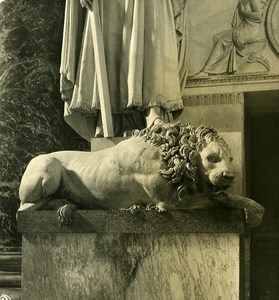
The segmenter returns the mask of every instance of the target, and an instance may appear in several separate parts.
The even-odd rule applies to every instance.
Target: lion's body
[[[167,180],[158,174],[158,170],[165,168],[165,164],[160,158],[159,150],[153,146],[145,142],[140,138],[131,138],[120,143],[114,147],[95,152],[64,151],[41,155],[33,159],[28,166],[22,179],[20,190],[20,197],[22,204],[29,203],[34,203],[55,194],[62,186],[59,196],[66,197],[75,204],[90,208],[96,206],[107,208],[123,208],[128,207],[136,203],[150,203],[158,201],[172,202],[174,197],[177,197],[175,187],[167,184]],[[156,186],[161,187],[156,190]]]
[[[230,207],[245,208],[258,211],[257,222],[261,219],[263,212],[261,207],[251,199],[245,198],[238,198],[239,202],[235,201],[236,197],[230,197],[226,194],[215,194],[230,186],[234,177],[231,161],[232,157],[228,147],[212,128],[203,126],[196,129],[188,124],[184,125],[179,122],[175,124],[167,124],[155,125],[136,134],[132,137],[111,148],[95,152],[64,151],[41,155],[31,160],[22,178],[19,193],[21,204],[19,210],[61,208],[62,204],[69,203],[75,207],[89,209],[94,207],[115,209],[122,208],[128,208],[134,205],[143,205],[158,206],[160,211],[169,208],[204,208],[221,203]],[[214,197],[219,201],[214,201]]]

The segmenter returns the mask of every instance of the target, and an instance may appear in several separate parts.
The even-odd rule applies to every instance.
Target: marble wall
[[[25,168],[30,159],[36,155],[62,149],[79,148],[83,142],[75,135],[63,121],[63,103],[60,99],[59,88],[59,69],[64,13],[64,1],[58,0],[39,1],[33,0],[10,0],[0,2],[0,116],[0,133],[1,137],[0,150],[1,159],[0,168],[0,251],[20,247],[19,238],[16,233],[15,216],[18,205],[18,190],[20,179]]]

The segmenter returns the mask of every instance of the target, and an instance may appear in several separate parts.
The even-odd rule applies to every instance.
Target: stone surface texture
[[[122,299],[144,300],[171,299],[175,300],[184,299],[239,299],[239,238],[238,234],[144,234],[59,234],[49,235],[40,234],[36,235],[24,236],[23,241],[24,254],[23,259],[22,298],[33,300],[42,299]]]
[[[153,210],[141,210],[132,212],[120,210],[81,210],[74,212],[71,224],[66,226],[58,227],[58,218],[56,211],[21,211],[18,215],[18,231],[24,234],[53,233],[148,233],[244,233],[245,229],[244,224],[244,210],[232,209],[213,208],[214,209],[171,210],[163,213]]]
[[[1,1],[0,6],[0,120],[0,131],[1,135],[0,152],[1,157],[0,170],[0,222],[1,226],[0,239],[0,251],[20,246],[18,235],[16,237],[15,215],[18,205],[18,188],[21,176],[29,160],[39,154],[72,147],[76,142],[75,137],[63,121],[63,103],[60,99],[59,86],[59,66],[64,12],[63,1],[56,0],[44,1],[37,1],[33,0],[25,1],[9,0],[11,1]]]
[[[122,299],[152,299],[178,299],[239,299],[240,253],[240,232],[222,233],[215,233],[210,231],[218,230],[214,225],[214,220],[208,211],[208,220],[202,212],[197,223],[199,212],[192,212],[192,218],[185,218],[186,228],[182,233],[180,228],[174,226],[172,233],[167,230],[175,221],[179,212],[175,212],[172,216],[165,216],[165,233],[158,227],[153,230],[152,217],[157,222],[154,212],[147,212],[150,216],[141,222],[146,225],[141,233],[127,233],[124,227],[119,226],[130,216],[131,224],[140,226],[135,217],[129,212],[118,212],[108,218],[113,220],[102,231],[98,227],[96,233],[92,232],[93,221],[79,233],[72,228],[72,233],[62,228],[54,232],[49,233],[48,225],[44,223],[45,231],[36,232],[29,227],[23,234],[23,253],[22,266],[23,270],[22,285],[22,299]],[[201,233],[190,233],[194,226],[198,227],[200,222],[208,228],[207,232]],[[219,220],[216,214],[215,222],[219,223],[226,228],[226,221],[221,216]],[[94,216],[104,219],[107,212],[101,211],[96,211]],[[93,215],[92,211],[86,212],[82,215],[87,217],[88,222]],[[34,214],[29,214],[39,222],[42,216]],[[236,218],[235,222],[240,223],[239,227],[243,226],[243,222]],[[77,223],[73,223],[74,227],[81,226]],[[227,229],[233,231],[230,224]],[[112,231],[108,232],[110,227]]]

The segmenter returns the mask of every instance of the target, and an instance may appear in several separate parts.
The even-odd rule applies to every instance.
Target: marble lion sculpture
[[[132,137],[110,148],[95,152],[63,151],[40,155],[31,160],[24,173],[19,190],[20,204],[19,211],[39,209],[58,209],[59,224],[70,224],[73,210],[98,208],[113,209],[143,207],[150,209],[154,208],[159,211],[181,208],[185,209],[204,208],[219,205],[232,208],[244,209],[248,225],[257,226],[261,221],[265,209],[259,204],[251,199],[228,193],[224,191],[233,184],[234,176],[231,151],[223,139],[210,126],[201,126],[196,129],[189,124],[176,123],[172,124],[161,123],[134,133]]]

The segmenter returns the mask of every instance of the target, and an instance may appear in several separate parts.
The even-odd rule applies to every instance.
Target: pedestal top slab
[[[18,215],[18,232],[25,233],[243,233],[245,229],[245,225],[244,214],[242,210],[217,208],[215,209],[183,210],[175,210],[162,213],[155,211],[144,211],[140,210],[133,214],[129,211],[115,210],[81,210],[74,212],[72,224],[58,227],[58,219],[56,211],[21,211]]]

